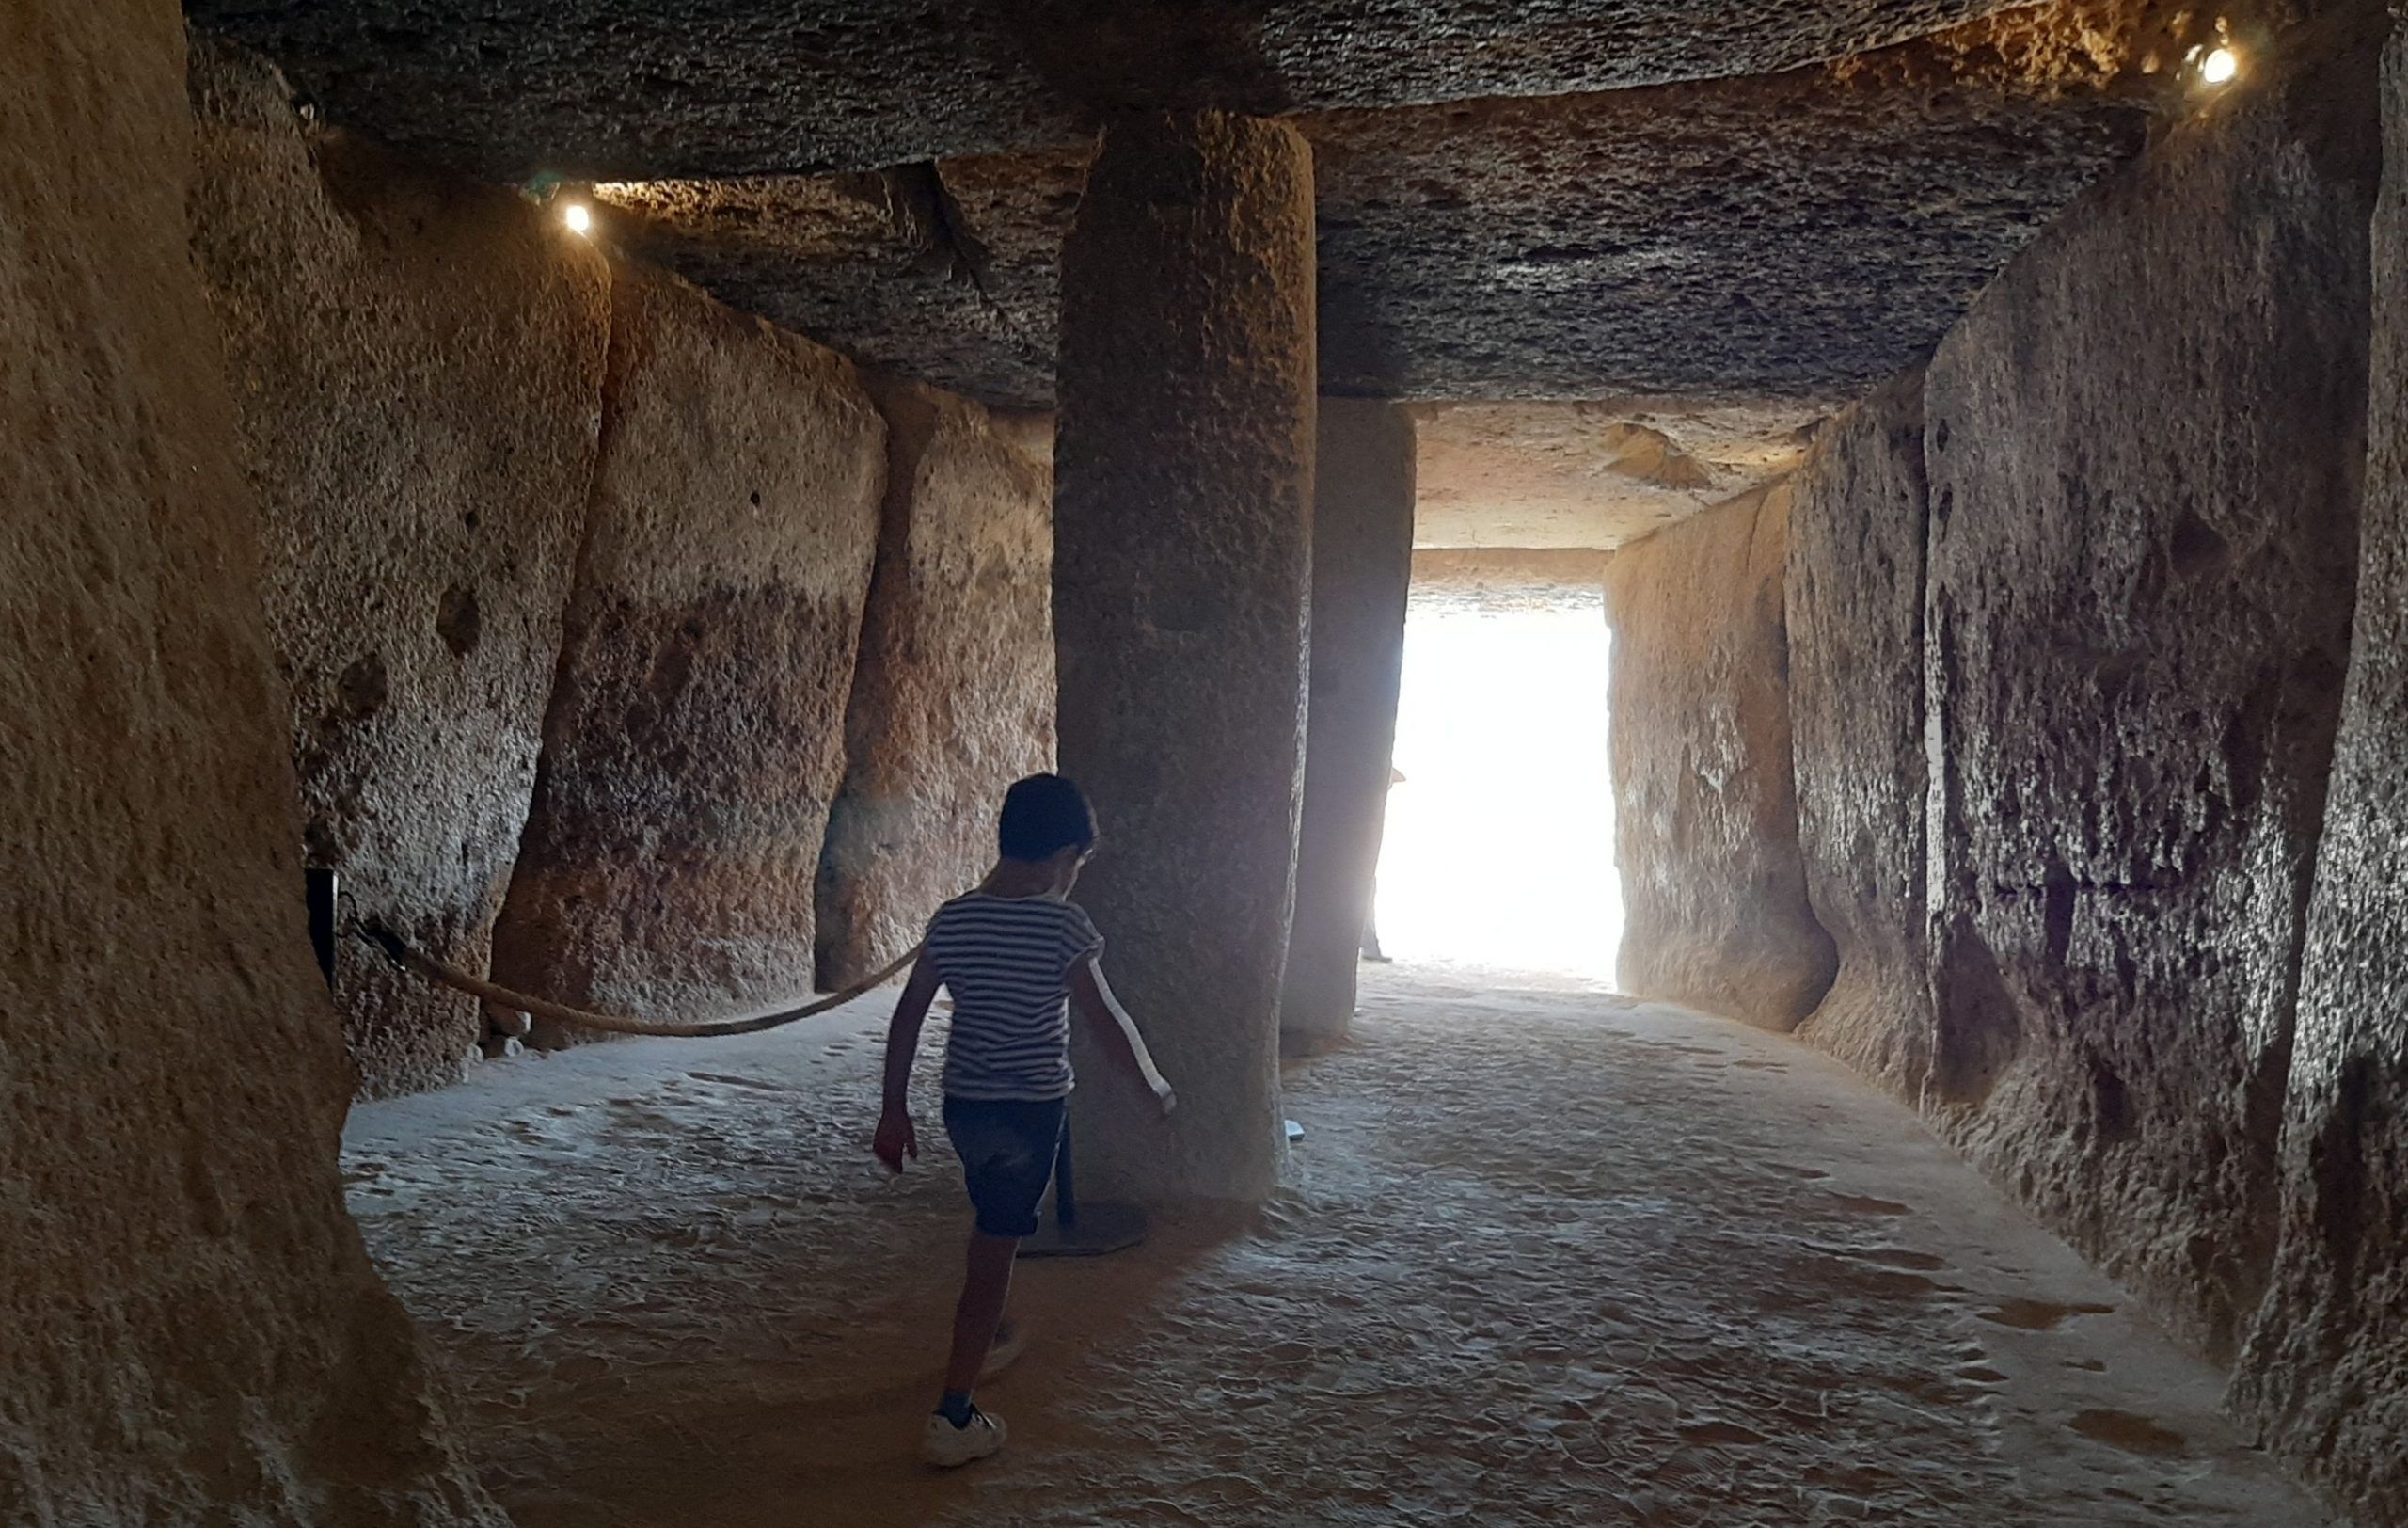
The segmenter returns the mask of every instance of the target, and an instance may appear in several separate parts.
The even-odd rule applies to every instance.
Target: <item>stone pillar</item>
[[[1304,138],[1284,125],[1209,112],[1131,117],[1107,130],[1065,249],[1058,400],[1054,591],[1061,768],[1094,797],[1103,842],[1077,894],[1107,937],[1106,968],[1180,1096],[1170,1122],[1082,1043],[1077,1124],[1082,1183],[1097,1193],[1257,1201],[1270,1190],[1282,1153],[1276,1064],[1278,995],[1288,938],[1301,784],[1316,380],[1312,161]]]
[[[1304,802],[1297,859],[1296,897],[1280,1011],[1281,1044],[1290,1053],[1307,1054],[1344,1037],[1354,1012],[1360,938],[1370,907],[1391,772],[1412,549],[1416,493],[1414,425],[1409,413],[1394,404],[1328,398],[1320,405],[1313,524],[1308,726]]]

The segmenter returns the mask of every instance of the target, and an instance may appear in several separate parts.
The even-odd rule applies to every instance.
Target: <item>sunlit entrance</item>
[[[1408,618],[1395,760],[1405,780],[1391,789],[1377,887],[1376,928],[1384,952],[1394,960],[1556,972],[1610,980],[1623,925],[1607,758],[1608,633],[1599,598],[1573,597],[1511,605],[1441,597],[1417,587]]]

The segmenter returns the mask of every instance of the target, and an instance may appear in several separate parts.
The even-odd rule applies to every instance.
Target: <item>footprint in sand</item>
[[[2090,1409],[2076,1414],[2067,1424],[2070,1429],[2085,1437],[2128,1452],[2153,1457],[2178,1457],[2187,1451],[2187,1438],[2139,1415],[2114,1409]]]
[[[2114,1305],[2092,1304],[2067,1304],[2011,1297],[1999,1302],[1995,1307],[1975,1313],[1979,1318],[1993,1324],[2031,1331],[2050,1331],[2073,1316],[2112,1313],[2115,1309]]]
[[[775,1093],[787,1093],[796,1090],[786,1086],[734,1074],[702,1072],[689,1072],[688,1077],[699,1081]]]
[[[1899,1217],[1911,1213],[1911,1206],[1899,1202],[1868,1196],[1841,1193],[1832,1193],[1830,1198],[1836,1207],[1850,1214],[1879,1217]]]

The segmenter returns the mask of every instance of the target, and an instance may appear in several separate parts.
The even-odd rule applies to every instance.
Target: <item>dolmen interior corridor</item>
[[[0,42],[0,1528],[681,1528],[995,1524],[2408,1528],[2408,39],[2384,0],[5,0]]]

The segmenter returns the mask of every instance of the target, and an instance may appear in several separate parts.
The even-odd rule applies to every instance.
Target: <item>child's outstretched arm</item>
[[[1082,1018],[1089,1023],[1116,1065],[1147,1087],[1166,1115],[1175,1106],[1175,1093],[1158,1070],[1135,1025],[1109,989],[1098,960],[1083,960],[1072,971],[1071,993],[1074,1005]]]
[[[908,1106],[908,1090],[923,1026],[942,979],[930,957],[924,950],[915,963],[890,1023],[884,1071],[883,1102],[872,1149],[892,1170],[901,1171],[904,1156],[918,1157],[916,1139]]]

